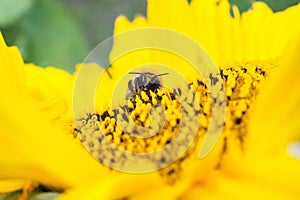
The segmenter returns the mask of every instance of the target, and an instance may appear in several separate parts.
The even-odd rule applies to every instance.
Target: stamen
[[[135,93],[128,99],[127,104],[113,110],[107,109],[98,113],[89,113],[82,119],[76,119],[82,122],[80,127],[76,127],[75,131],[78,132],[83,145],[87,147],[94,157],[101,162],[113,167],[116,162],[125,164],[129,158],[124,157],[124,154],[117,155],[104,153],[109,152],[114,152],[112,148],[104,138],[105,137],[120,149],[135,153],[147,153],[159,150],[171,142],[176,134],[181,123],[183,123],[183,134],[188,135],[194,127],[189,122],[199,118],[199,127],[196,139],[187,151],[177,160],[166,168],[160,170],[160,174],[168,183],[173,184],[180,176],[180,172],[184,163],[194,152],[197,146],[197,141],[204,136],[209,127],[211,115],[211,104],[215,97],[211,98],[211,94],[205,82],[201,78],[196,78],[187,86],[194,93],[181,100],[181,88],[170,91],[163,87],[152,90],[146,87]],[[218,170],[222,167],[223,158],[229,149],[236,148],[243,152],[243,143],[247,136],[249,116],[251,112],[251,106],[254,102],[265,79],[268,75],[270,70],[276,65],[276,62],[262,61],[253,61],[255,62],[235,63],[225,65],[220,68],[220,76],[224,81],[227,100],[227,113],[222,134],[223,147],[220,152],[220,156],[219,161],[215,165]],[[153,137],[145,138],[140,138],[128,133],[140,134],[131,123],[127,123],[131,120],[127,117],[130,117],[136,125],[144,127],[151,126],[154,133]],[[172,155],[161,155],[160,159],[163,163],[168,161]],[[231,147],[233,144],[228,142],[228,138],[232,138],[237,141],[238,146]],[[211,77],[211,80],[214,85],[220,84],[216,77]],[[150,119],[149,113],[151,108],[156,109]],[[188,119],[182,119],[182,112],[187,113]],[[201,110],[196,109],[194,103],[198,101]],[[161,128],[161,120],[164,115],[166,120]],[[128,111],[130,116],[125,116]],[[105,136],[101,135],[100,128],[101,130]],[[156,105],[162,105],[158,108]]]

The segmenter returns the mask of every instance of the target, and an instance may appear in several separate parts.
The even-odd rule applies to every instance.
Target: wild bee
[[[129,74],[135,74],[135,77],[131,80],[128,83],[128,87],[127,98],[130,98],[144,90],[149,90],[154,91],[160,88],[161,87],[161,83],[158,77],[160,76],[167,75],[170,73],[155,74],[151,72],[129,72]]]

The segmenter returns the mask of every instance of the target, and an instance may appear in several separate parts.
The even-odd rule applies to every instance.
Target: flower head
[[[299,169],[300,161],[289,155],[286,150],[287,145],[299,140],[299,82],[297,76],[299,59],[297,53],[300,49],[299,32],[300,28],[295,21],[299,13],[300,6],[294,6],[282,12],[273,13],[264,3],[254,3],[252,10],[241,15],[233,5],[233,16],[230,15],[230,4],[226,1],[215,1],[193,0],[190,4],[186,1],[149,0],[147,18],[138,16],[131,22],[122,16],[116,20],[115,34],[142,27],[158,27],[172,29],[191,37],[205,48],[219,68],[218,77],[211,77],[211,82],[223,80],[226,99],[226,117],[221,136],[212,152],[202,160],[197,159],[199,144],[204,138],[211,119],[213,96],[202,76],[195,75],[186,60],[168,52],[148,49],[132,52],[112,61],[112,67],[108,68],[99,83],[101,87],[97,89],[97,109],[92,112],[87,112],[74,120],[82,122],[74,131],[66,129],[70,123],[71,96],[73,79],[64,72],[53,68],[41,69],[35,66],[24,64],[16,48],[7,47],[2,40],[0,44],[0,84],[12,86],[5,90],[6,96],[1,102],[0,109],[1,113],[0,152],[8,152],[0,156],[0,178],[5,180],[18,179],[35,181],[55,191],[65,191],[59,199],[136,198],[146,198],[162,197],[170,199],[179,198],[243,198],[272,197],[280,199],[285,197],[296,198],[300,195],[296,184],[300,177]],[[183,133],[187,133],[193,129],[197,129],[196,141],[175,162],[155,172],[144,174],[127,174],[103,167],[98,161],[112,167],[120,163],[126,165],[132,158],[106,153],[114,151],[104,141],[112,142],[117,148],[136,153],[152,152],[163,147],[171,141],[180,127],[181,122],[185,122]],[[172,67],[183,75],[188,82],[187,87],[192,94],[181,100],[179,92],[164,87],[159,80],[151,85],[136,81],[128,85],[132,90],[127,96],[127,103],[118,109],[108,107],[113,89],[122,76],[129,73],[136,66],[153,62]],[[145,127],[150,125],[160,130],[158,134],[150,138],[136,138],[127,133],[135,130],[135,126],[126,125],[130,117],[135,124]],[[125,45],[119,40],[115,40],[111,56]],[[168,155],[159,155],[162,163],[166,162],[177,148]],[[153,106],[156,110],[154,117],[147,114]],[[200,127],[193,127],[193,120],[199,120]],[[142,165],[153,164],[152,158],[147,160]],[[61,77],[65,89],[57,81],[57,77]],[[75,131],[81,143],[72,138]],[[160,120],[165,112],[165,123],[161,125]],[[136,89],[134,84],[143,84],[142,89]],[[183,113],[187,113],[188,121],[181,117]],[[149,40],[148,34],[144,39]],[[100,136],[101,131],[106,135]],[[142,78],[140,74],[135,78]],[[89,150],[89,154],[83,147]]]

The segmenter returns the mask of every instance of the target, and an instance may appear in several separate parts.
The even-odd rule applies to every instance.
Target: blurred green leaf
[[[60,194],[58,193],[49,192],[45,193],[40,193],[36,195],[32,195],[28,200],[55,200]]]
[[[16,191],[14,192],[0,194],[0,200],[9,200],[15,198],[18,200],[19,195],[20,197],[21,191]]]
[[[23,1],[17,0],[0,0],[0,26],[4,27],[12,24],[16,21],[30,9],[33,3],[33,0],[21,0]]]
[[[256,0],[259,1],[267,3],[270,8],[274,11],[280,11],[285,9],[289,7],[290,6],[298,4],[300,1],[300,0]],[[252,3],[257,2],[254,0],[229,0],[230,3],[233,4],[237,5],[241,13],[242,12],[247,11],[251,6]]]
[[[229,0],[230,3],[236,5],[237,5],[237,8],[238,6],[240,12],[243,12],[247,10],[251,7],[251,2],[248,0]]]
[[[46,192],[42,193],[32,193],[28,198],[28,200],[54,200],[60,195],[59,193],[49,192]],[[6,193],[4,194],[0,194],[0,200],[19,200],[22,193],[21,191],[17,191],[17,192]]]
[[[263,0],[263,2],[265,2],[271,7],[273,11],[280,11],[285,9],[293,5],[295,5],[299,3],[300,1],[298,0]]]
[[[124,15],[132,20],[136,14],[146,15],[147,0],[60,0],[63,2],[78,15],[84,28],[84,31],[89,43],[89,47],[93,48],[99,43],[104,40],[113,35],[114,22],[116,18],[120,15]]]
[[[11,42],[19,47],[26,62],[32,62],[41,66],[47,66],[51,65],[57,67],[62,68],[70,72],[74,71],[74,65],[77,63],[82,62],[87,53],[87,46],[82,33],[81,32],[79,25],[66,8],[62,4],[55,0],[45,0],[41,1],[37,0],[31,10],[12,28],[4,32],[4,35],[10,39],[6,40]],[[12,33],[19,33],[15,35]]]

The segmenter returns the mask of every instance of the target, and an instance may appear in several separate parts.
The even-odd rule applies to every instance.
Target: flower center
[[[159,150],[172,141],[180,126],[184,122],[181,118],[181,113],[184,112],[190,113],[191,118],[199,118],[200,123],[196,138],[193,143],[183,155],[169,166],[159,170],[162,177],[166,179],[169,184],[175,183],[179,177],[184,162],[194,154],[198,145],[198,141],[203,138],[209,126],[211,114],[211,102],[210,93],[204,81],[196,77],[187,87],[194,93],[186,98],[184,102],[180,102],[177,97],[176,91],[171,91],[163,87],[145,87],[131,94],[126,105],[124,105],[117,109],[104,109],[103,111],[95,113],[89,113],[84,117],[76,120],[81,121],[81,125],[75,129],[82,143],[99,162],[105,163],[112,167],[117,163],[121,163],[126,164],[127,159],[123,154],[118,155],[114,153],[109,143],[113,143],[118,148],[135,153],[147,153]],[[247,136],[249,117],[251,113],[251,108],[254,103],[263,82],[268,75],[271,69],[276,66],[276,60],[269,60],[265,61],[256,61],[241,63],[233,63],[226,65],[220,67],[220,75],[224,81],[227,100],[227,111],[224,125],[220,140],[223,144],[220,152],[215,164],[216,169],[221,169],[223,157],[226,155],[228,145],[227,141],[229,137],[237,141],[235,148],[239,151],[243,151],[243,144]],[[157,133],[150,137],[145,138],[135,137],[139,134],[132,125],[128,125],[130,117],[134,124],[143,127],[151,126],[152,130]],[[195,109],[192,103],[193,99],[197,99],[200,106],[200,110]],[[161,162],[167,162],[169,155],[163,155],[159,158]],[[184,126],[186,133],[194,127],[189,127],[188,123]],[[154,114],[149,114],[154,107],[155,111]],[[183,108],[180,104],[184,104]],[[103,140],[105,136],[107,140]]]

